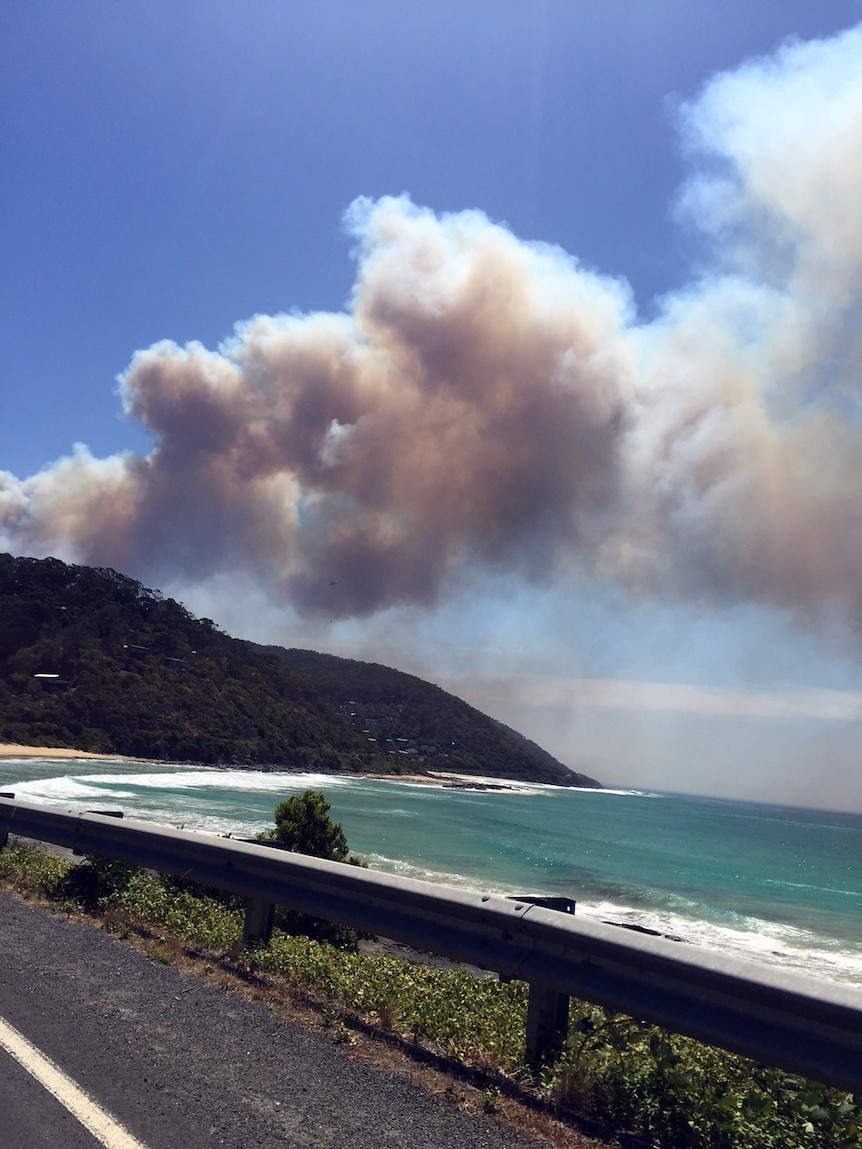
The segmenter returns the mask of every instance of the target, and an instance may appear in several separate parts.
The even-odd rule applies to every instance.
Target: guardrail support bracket
[[[85,812],[119,819],[123,819],[124,815],[124,811],[110,810],[90,810]],[[72,852],[74,856],[79,857],[86,856],[86,851],[84,851],[73,848]]]

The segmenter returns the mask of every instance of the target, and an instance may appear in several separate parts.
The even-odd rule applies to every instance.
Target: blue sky
[[[386,661],[445,684],[607,783],[862,808],[858,519],[859,274],[861,242],[851,223],[862,189],[851,146],[862,130],[856,87],[862,2],[641,0],[414,5],[376,2],[72,4],[10,1],[0,13],[3,383],[0,392],[0,540],[9,550],[119,566],[243,635]],[[544,339],[558,371],[567,339],[585,366],[569,378],[577,419],[531,359],[509,375],[494,355],[513,361]],[[487,275],[488,318],[472,308],[470,349],[456,348],[462,275]],[[264,430],[229,474],[216,461],[226,422]],[[316,402],[329,425],[313,467],[296,444]],[[285,446],[293,452],[240,497],[252,455]],[[419,355],[426,374],[409,397],[400,373]],[[506,309],[515,296],[531,314],[515,339]],[[294,327],[263,320],[232,338],[236,323],[295,312]],[[285,377],[303,380],[283,419]],[[437,451],[436,433],[453,437],[452,455]]]

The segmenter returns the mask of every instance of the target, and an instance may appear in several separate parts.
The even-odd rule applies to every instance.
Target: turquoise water
[[[186,828],[249,836],[270,824],[274,807],[282,797],[311,786],[325,791],[352,847],[376,869],[495,892],[563,894],[578,901],[577,913],[656,929],[697,943],[841,981],[862,982],[862,816],[661,794],[575,790],[525,785],[502,792],[455,791],[412,783],[107,762],[60,762],[36,759],[0,761],[0,788],[14,790],[18,797],[70,810],[118,808],[130,816]]]

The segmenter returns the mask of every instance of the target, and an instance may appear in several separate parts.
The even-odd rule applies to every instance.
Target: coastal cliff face
[[[429,683],[393,669],[319,653],[258,646],[225,634],[209,619],[196,619],[182,605],[110,569],[68,565],[56,559],[15,558],[3,553],[0,557],[0,740],[30,745],[73,746],[86,751],[209,764],[398,774],[435,770],[568,785],[598,786],[594,780],[572,771],[520,735]]]

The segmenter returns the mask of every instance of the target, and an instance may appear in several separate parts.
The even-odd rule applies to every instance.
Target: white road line
[[[110,1115],[89,1097],[61,1070],[21,1034],[0,1017],[0,1045],[49,1092],[66,1107],[89,1132],[108,1149],[146,1149],[143,1145],[129,1133]]]

